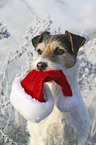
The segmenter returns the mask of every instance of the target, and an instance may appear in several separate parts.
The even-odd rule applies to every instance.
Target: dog
[[[78,85],[78,77],[79,61],[77,57],[78,52],[80,47],[85,43],[86,39],[83,37],[66,31],[65,34],[59,34],[51,35],[50,32],[45,31],[40,35],[35,36],[32,40],[32,43],[34,47],[37,54],[37,56],[33,62],[32,63],[32,68],[36,69],[40,71],[55,70],[62,70],[65,74],[71,86],[72,90],[78,99],[79,103],[78,106],[75,111],[71,112],[71,111],[66,113],[61,111],[55,106],[51,114],[46,118],[39,123],[33,123],[29,121],[28,120],[27,129],[28,133],[29,132],[30,136],[29,145],[85,145],[87,142],[87,140],[89,132],[89,116],[86,108],[81,95]],[[47,83],[50,88],[51,91],[56,104],[57,97],[59,92],[59,86],[52,81],[53,82]]]

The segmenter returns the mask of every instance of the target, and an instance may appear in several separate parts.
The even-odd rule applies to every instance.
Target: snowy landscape
[[[17,1],[11,0],[0,0],[0,145],[12,145],[10,144],[19,145],[26,145],[29,136],[26,130],[26,120],[20,115],[15,111],[10,102],[10,97],[11,86],[14,79],[16,75],[21,75],[25,76],[29,72],[31,68],[32,57],[35,56],[34,48],[31,43],[31,39],[37,34],[41,33],[42,31],[49,30],[52,34],[57,33],[65,33],[65,30],[81,35],[86,37],[87,40],[85,45],[81,49],[78,54],[78,56],[81,62],[80,64],[79,83],[82,95],[90,115],[90,133],[87,144],[90,145],[96,145],[96,0],[45,0],[15,0]]]

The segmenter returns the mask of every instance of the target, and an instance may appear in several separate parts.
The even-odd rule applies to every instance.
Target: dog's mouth
[[[49,70],[54,70],[58,72],[62,70],[60,69],[47,69],[43,70],[43,69],[38,70],[37,68],[37,71],[44,72],[51,71]]]
[[[35,59],[32,63],[32,69],[35,69],[39,71],[44,72],[51,70],[56,70],[57,71],[64,70],[64,69],[59,63],[53,62],[44,58],[37,58],[39,59]]]
[[[52,70],[54,70],[58,72],[62,70],[63,69],[52,69],[48,68],[43,70],[42,68],[38,69],[35,70],[42,72],[46,72]]]

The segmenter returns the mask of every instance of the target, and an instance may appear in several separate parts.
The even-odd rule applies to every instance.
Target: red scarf
[[[54,70],[50,70],[45,72],[41,72],[36,70],[31,70],[33,71],[30,71],[26,77],[21,81],[22,86],[27,94],[28,94],[34,98],[41,102],[46,102],[45,98],[44,100],[43,90],[43,86],[45,82],[55,81],[55,83],[57,83],[62,89],[62,93],[63,91],[64,96],[69,97],[73,96],[72,95],[72,91],[70,86],[66,78],[66,77],[62,71],[63,70],[58,71]]]

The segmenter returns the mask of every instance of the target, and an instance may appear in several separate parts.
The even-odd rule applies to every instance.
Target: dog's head
[[[86,40],[85,38],[78,35],[73,34],[67,31],[63,34],[52,35],[48,32],[46,31],[42,33],[43,34],[37,36],[32,39],[32,43],[35,48],[35,50],[37,53],[38,58],[35,64],[37,69],[41,71],[45,71],[51,69],[58,69],[62,67],[65,68],[69,68],[73,66],[76,62],[77,54],[80,47],[84,44]]]

